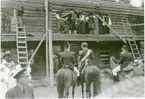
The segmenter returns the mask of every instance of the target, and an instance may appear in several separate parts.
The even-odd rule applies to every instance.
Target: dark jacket
[[[25,91],[22,91],[18,86],[18,85],[10,89],[6,92],[5,98],[8,99],[15,99],[26,98],[29,99],[27,98],[31,99],[34,99],[34,95],[33,90],[31,87],[27,86],[25,86]]]
[[[74,64],[76,64],[76,59],[74,54],[76,53],[69,51],[63,51],[65,52],[61,52],[60,55],[60,62],[63,67],[68,67],[73,68]]]
[[[128,66],[128,65],[132,60],[133,62],[133,58],[131,53],[129,52],[121,52],[120,58],[121,56],[119,64],[121,64],[121,69],[122,69]]]

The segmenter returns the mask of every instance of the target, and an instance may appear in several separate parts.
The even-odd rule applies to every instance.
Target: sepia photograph
[[[144,73],[144,21],[144,0],[0,0],[0,49],[0,99],[42,99],[57,98],[55,99],[64,98],[77,98],[81,99],[86,98],[92,98],[96,99],[101,98],[145,98]]]

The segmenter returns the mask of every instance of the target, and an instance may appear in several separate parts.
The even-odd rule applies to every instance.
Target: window
[[[102,67],[102,68],[107,66],[108,68],[109,64],[109,50],[107,49],[100,49],[100,64]]]

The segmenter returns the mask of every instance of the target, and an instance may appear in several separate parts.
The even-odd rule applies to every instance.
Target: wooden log
[[[52,46],[52,30],[51,29],[52,29],[52,26],[51,25],[52,25],[52,19],[51,18],[52,18],[51,11],[48,12],[48,0],[46,0],[47,3],[46,4],[47,5],[47,9],[46,12],[48,12],[47,15],[49,15],[49,19],[48,20],[46,20],[47,22],[49,21],[49,29],[48,29],[48,32],[49,34],[47,35],[49,37],[49,64],[50,64],[50,86],[53,86],[54,84],[53,80],[54,80],[54,78],[53,75],[55,74],[53,73],[53,67],[55,67],[53,66],[53,50],[52,49],[54,47]],[[49,3],[51,0],[49,0]],[[49,10],[50,10],[50,9]]]

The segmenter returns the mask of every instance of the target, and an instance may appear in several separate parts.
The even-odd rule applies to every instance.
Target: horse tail
[[[93,69],[96,75],[96,78],[93,84],[93,88],[94,86],[93,91],[93,95],[94,97],[100,93],[101,93],[101,86],[100,77],[100,73],[98,69],[95,68]]]
[[[58,98],[64,98],[63,92],[64,94],[64,89],[65,85],[64,87],[65,81],[64,83],[65,79],[64,81],[64,75],[60,74],[59,70],[56,76],[57,90],[58,94]]]

